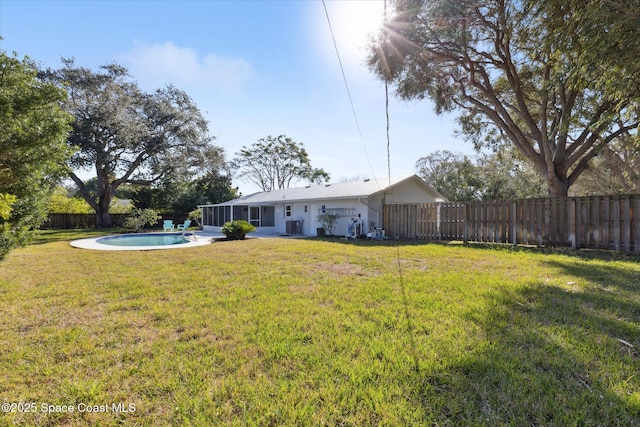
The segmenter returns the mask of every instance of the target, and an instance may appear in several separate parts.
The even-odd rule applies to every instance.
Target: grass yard
[[[108,252],[73,249],[67,242],[92,232],[46,232],[33,246],[13,251],[0,266],[0,401],[17,412],[0,413],[0,425],[85,426],[150,425],[300,425],[304,426],[497,425],[640,425],[640,265],[638,258],[610,255],[599,256],[456,245],[272,239],[220,242],[200,248],[142,252]]]

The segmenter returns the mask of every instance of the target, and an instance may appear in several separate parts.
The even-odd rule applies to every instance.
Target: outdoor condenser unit
[[[286,234],[292,234],[296,235],[298,234],[302,234],[302,221],[300,220],[289,220],[287,221],[286,222]]]

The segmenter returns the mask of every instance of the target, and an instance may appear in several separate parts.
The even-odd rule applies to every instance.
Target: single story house
[[[298,234],[310,236],[315,235],[321,224],[318,218],[323,214],[336,215],[337,219],[333,235],[344,235],[351,232],[358,235],[370,233],[383,225],[383,205],[394,203],[427,203],[447,200],[417,175],[409,175],[393,178],[368,179],[330,184],[325,184],[255,193],[222,203],[198,206],[203,210],[202,221],[204,231],[218,231],[225,222],[233,220],[244,220],[254,225],[260,234]]]

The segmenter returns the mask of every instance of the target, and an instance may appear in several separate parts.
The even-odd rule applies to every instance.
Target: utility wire
[[[409,342],[411,355],[414,361],[414,368],[417,373],[419,370],[419,363],[414,335],[414,329],[409,310],[409,304],[404,282],[399,246],[396,244],[396,254],[399,284],[404,308],[404,313],[407,320],[407,331],[409,335],[410,343]],[[338,60],[351,107],[369,166],[375,179],[375,175],[368,155],[357,116],[352,99],[341,59],[331,24],[329,15],[326,7],[325,0],[322,0],[322,2]],[[387,161],[389,185],[391,185],[390,146],[390,134],[389,103],[388,84],[389,78],[388,73],[385,73],[385,102],[386,124],[387,152]],[[385,0],[384,9],[384,18],[386,22],[386,0]]]
[[[399,245],[396,245],[396,255],[399,287],[401,292],[402,300],[407,326],[407,332],[409,336],[409,344],[410,350],[414,363],[414,370],[419,373],[420,367],[417,349],[414,334],[414,327],[409,308],[409,301],[406,289],[403,275],[401,258]],[[388,84],[391,77],[391,72],[387,69],[385,71],[385,102],[386,124],[387,152],[387,162],[389,185],[391,185],[390,138],[389,96],[388,89]],[[387,0],[384,0],[384,17],[383,21],[386,25],[387,17]]]
[[[391,184],[391,173],[390,150],[390,132],[389,105],[388,84],[388,80],[389,79],[385,78],[385,103],[386,125],[387,151],[387,161],[388,177],[388,181],[389,187]]]
[[[353,115],[357,128],[358,132],[363,148],[369,167],[373,176],[374,180],[376,179],[375,173],[372,166],[364,140],[359,122],[354,105],[347,80],[345,71],[342,63],[333,29],[331,23],[328,11],[324,0],[322,1],[323,6],[334,47],[341,71],[346,90]]]
[[[385,69],[385,79],[384,83],[385,87],[385,103],[386,125],[387,152],[387,161],[388,177],[388,181],[389,187],[391,184],[391,173],[390,150],[390,131],[389,104],[389,100],[388,85],[390,72]],[[387,0],[384,1],[383,18],[383,23],[386,24],[387,16]]]

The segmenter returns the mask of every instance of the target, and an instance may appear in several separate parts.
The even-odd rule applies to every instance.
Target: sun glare
[[[375,36],[379,30],[383,22],[384,16],[384,0],[364,0],[346,1],[341,1],[327,2],[327,7],[337,39],[339,49],[346,55],[351,57],[355,56],[359,61],[366,57],[366,50],[370,37]]]

